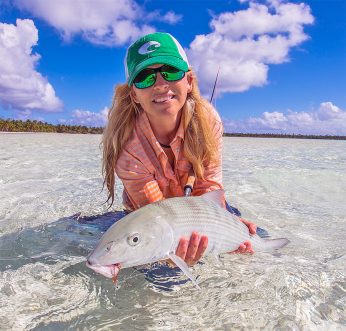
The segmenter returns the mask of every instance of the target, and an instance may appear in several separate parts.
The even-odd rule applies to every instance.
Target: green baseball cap
[[[145,68],[151,65],[158,64],[160,63],[170,65],[187,72],[189,65],[186,54],[179,42],[171,35],[167,33],[155,32],[157,33],[148,34],[142,37],[129,46],[125,58],[125,66],[127,82],[129,86],[131,86],[136,76]]]

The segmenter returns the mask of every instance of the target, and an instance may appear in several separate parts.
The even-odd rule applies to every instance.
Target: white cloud
[[[155,21],[161,21],[172,25],[177,23],[177,22],[181,21],[182,17],[182,15],[179,15],[175,13],[172,11],[167,12],[166,14],[162,14],[160,11],[156,10],[156,11],[147,14],[147,18],[150,20]]]
[[[308,112],[304,111],[300,112],[290,110],[285,113],[283,112],[264,112],[261,117],[251,117],[245,120],[238,121],[223,119],[226,132],[260,133],[303,134],[328,135],[346,135],[346,110],[342,110],[331,102],[324,102],[320,104],[319,109]]]
[[[71,120],[62,119],[58,121],[63,124],[74,125],[81,125],[91,127],[104,127],[106,124],[108,120],[108,113],[109,109],[108,107],[104,107],[100,112],[93,112],[84,110],[80,110],[78,109],[73,111]]]
[[[326,121],[334,119],[338,119],[342,120],[343,118],[345,121],[345,112],[343,111],[332,103],[330,102],[325,102],[320,104],[320,106],[317,116],[318,114],[318,118],[322,121]]]
[[[95,44],[105,45],[109,46],[126,44],[136,39],[143,34],[154,32],[155,28],[145,23],[151,20],[163,21],[170,24],[176,23],[181,17],[170,11],[164,15],[157,11],[154,13],[146,13],[144,8],[139,5],[133,0],[64,0],[55,1],[39,0],[15,0],[15,4],[21,9],[28,11],[35,16],[43,19],[62,33],[64,39],[69,41],[75,34],[80,34],[87,40]]]
[[[17,19],[16,25],[10,24],[0,23],[0,102],[6,107],[19,110],[29,110],[58,111],[62,106],[62,102],[56,97],[54,89],[47,79],[34,69],[40,57],[38,54],[32,54],[32,48],[38,43],[38,32],[32,20],[27,19],[23,20]]]
[[[175,24],[182,19],[182,15],[178,15],[171,11],[169,11],[163,16],[162,21],[166,22],[170,24]]]
[[[291,48],[300,44],[308,38],[303,29],[304,25],[313,23],[314,19],[310,12],[310,7],[302,3],[297,4],[276,0],[272,0],[262,4],[250,0],[248,9],[231,12],[226,12],[214,17],[210,23],[212,33],[205,35],[198,35],[192,42],[187,51],[190,62],[197,72],[201,89],[204,94],[210,94],[218,68],[220,66],[220,72],[217,93],[238,92],[245,91],[252,87],[266,85],[268,77],[268,64],[278,64],[289,61],[289,52]]]

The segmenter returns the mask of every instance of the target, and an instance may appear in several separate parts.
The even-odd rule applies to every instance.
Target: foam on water
[[[73,329],[86,330],[132,329],[167,330],[184,328],[188,330],[243,329],[262,329],[309,330],[314,329],[337,330],[346,328],[345,264],[346,239],[346,141],[237,138],[224,138],[224,161],[223,166],[224,184],[228,200],[242,211],[243,216],[269,230],[272,235],[289,237],[291,244],[275,254],[256,254],[252,256],[224,255],[221,264],[209,259],[193,268],[203,291],[199,291],[189,282],[182,282],[171,291],[163,291],[142,273],[133,269],[121,270],[117,286],[109,280],[94,273],[85,266],[85,257],[95,244],[101,234],[85,216],[101,214],[104,222],[114,215],[107,213],[106,194],[102,191],[100,135],[38,134],[0,134],[0,324],[2,329],[25,330],[60,330]],[[118,185],[114,210],[121,210],[121,185]],[[77,222],[79,213],[89,222]]]

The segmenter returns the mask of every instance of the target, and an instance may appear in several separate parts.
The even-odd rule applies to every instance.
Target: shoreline
[[[265,138],[296,139],[303,139],[326,140],[346,140],[346,136],[321,135],[310,135],[288,134],[258,134],[252,133],[254,134],[248,133],[223,133],[223,137],[258,138]],[[40,131],[0,131],[0,134],[38,134],[47,133],[70,134],[81,134],[85,135],[94,134],[102,134],[102,132],[62,132]]]
[[[78,125],[52,124],[35,120],[25,120],[27,121],[18,120],[4,119],[0,118],[0,133],[58,133],[81,134],[103,134],[104,127],[89,127],[82,125]],[[346,135],[325,135],[303,134],[298,134],[290,133],[292,134],[274,133],[246,133],[235,132],[231,133],[224,133],[223,137],[241,137],[264,138],[275,138],[298,139],[311,139],[334,140],[346,140]]]

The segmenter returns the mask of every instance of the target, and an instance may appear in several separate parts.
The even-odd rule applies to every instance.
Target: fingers
[[[206,236],[202,236],[199,243],[198,249],[195,256],[194,261],[195,263],[199,261],[203,255],[207,248],[208,244],[208,237]]]
[[[199,236],[198,233],[193,232],[190,238],[189,245],[188,249],[186,254],[185,261],[188,265],[192,265],[199,261],[200,259],[203,255],[208,245],[208,237],[206,236]]]
[[[240,218],[240,222],[241,221],[248,227],[249,231],[249,233],[253,235],[256,234],[257,226],[253,223],[242,218]]]
[[[246,247],[245,252],[246,253],[248,253],[253,254],[254,252],[254,250],[253,250],[251,242],[248,241],[244,243]]]
[[[201,236],[196,232],[192,232],[190,239],[185,238],[181,238],[179,242],[178,246],[176,250],[176,255],[183,259],[190,266],[196,263],[203,255],[207,247],[208,243],[208,236]]]
[[[254,252],[253,248],[252,247],[251,242],[248,241],[244,242],[244,243],[240,245],[238,249],[230,253],[241,253],[239,254],[248,253],[253,254]]]
[[[185,260],[185,258],[187,251],[189,243],[189,240],[186,238],[181,238],[180,240],[175,254],[181,258],[181,259]]]
[[[185,258],[185,262],[189,265],[192,265],[194,262],[196,254],[198,249],[199,243],[199,237],[198,233],[194,232],[191,235],[188,247]]]
[[[181,259],[185,260],[185,257],[187,252],[189,241],[189,239],[185,238],[181,238],[179,241],[175,254],[176,255],[180,257]],[[174,262],[170,259],[166,261],[170,267],[174,267],[176,266]]]
[[[248,253],[253,254],[254,252],[253,248],[252,247],[251,242],[247,241],[242,244],[239,247],[234,253]],[[248,227],[250,235],[255,235],[257,230],[257,226],[253,223],[242,218],[240,218],[240,222],[241,221]]]

